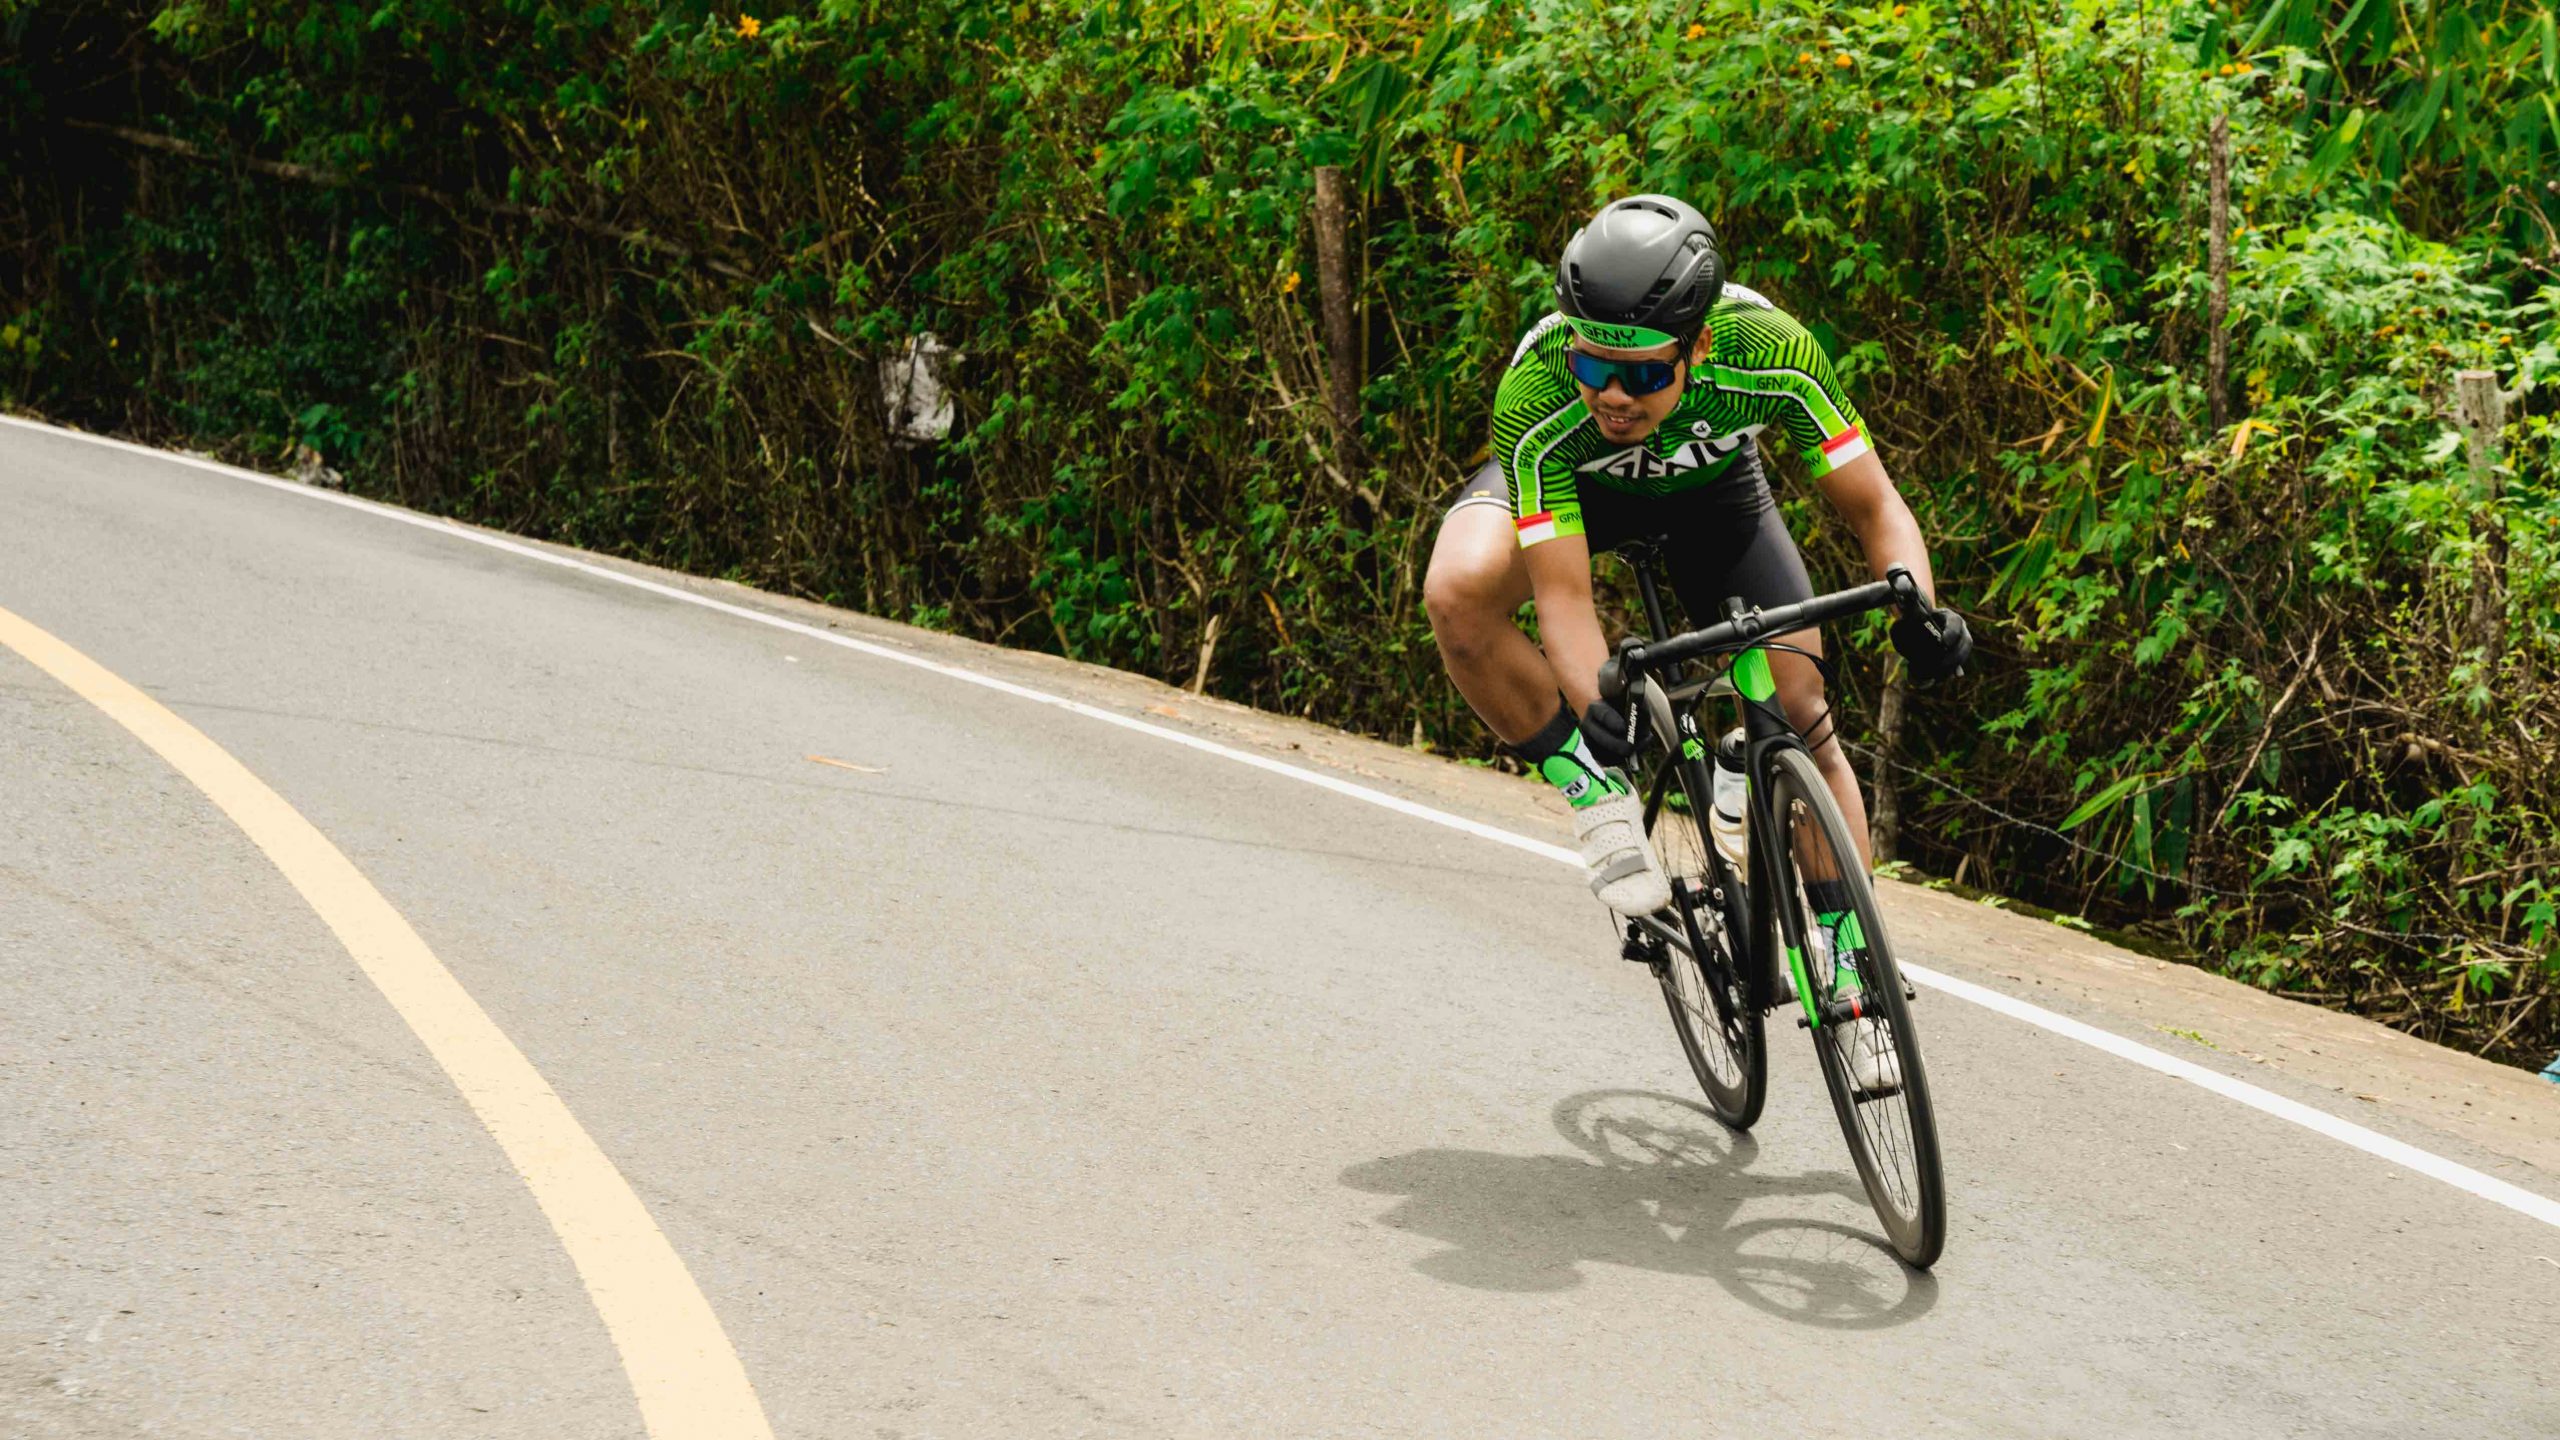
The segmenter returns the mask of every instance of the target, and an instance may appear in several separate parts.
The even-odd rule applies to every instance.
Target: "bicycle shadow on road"
[[[1342,1172],[1342,1183],[1364,1192],[1403,1196],[1381,1223],[1442,1241],[1449,1247],[1417,1261],[1415,1269],[1448,1283],[1495,1291],[1553,1292],[1580,1285],[1589,1262],[1713,1279],[1758,1309],[1813,1327],[1855,1330],[1901,1325],[1928,1312],[1938,1299],[1935,1279],[1904,1268],[1877,1234],[1827,1220],[1767,1215],[1739,1221],[1742,1206],[1776,1197],[1843,1197],[1865,1211],[1865,1194],[1847,1170],[1780,1175],[1752,1171],[1757,1142],[1727,1131],[1698,1105],[1651,1091],[1601,1090],[1568,1096],[1552,1112],[1556,1127],[1583,1155],[1508,1155],[1476,1150],[1429,1149],[1363,1162]]]

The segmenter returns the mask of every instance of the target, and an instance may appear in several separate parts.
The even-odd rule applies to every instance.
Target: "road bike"
[[[1729,599],[1724,622],[1674,635],[1666,623],[1658,578],[1663,539],[1626,548],[1640,590],[1650,637],[1628,637],[1602,669],[1602,693],[1627,716],[1647,831],[1665,868],[1674,900],[1667,910],[1625,922],[1622,953],[1657,975],[1685,1054],[1716,1118],[1739,1132],[1757,1122],[1767,1095],[1766,1015],[1792,1002],[1808,1032],[1862,1183],[1894,1251],[1914,1269],[1932,1265],[1943,1249],[1946,1219],[1939,1142],[1907,988],[1853,838],[1805,743],[1778,703],[1768,655],[1776,648],[1806,655],[1830,674],[1820,656],[1767,638],[1887,608],[1930,622],[1930,610],[1909,570],[1894,566],[1883,581],[1764,611]],[[1741,767],[1745,795],[1741,872],[1710,835],[1717,749]],[[1716,702],[1730,697],[1742,711],[1738,736],[1709,726]],[[1838,917],[1826,925],[1806,893],[1825,882],[1824,897],[1847,900]]]

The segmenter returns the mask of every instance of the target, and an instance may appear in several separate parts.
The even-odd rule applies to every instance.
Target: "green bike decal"
[[[1855,910],[1841,912],[1834,933],[1835,951],[1843,953],[1863,951],[1866,944]]]
[[[1821,1026],[1821,1019],[1813,997],[1814,991],[1801,949],[1791,944],[1786,947],[1786,954],[1795,982],[1797,994],[1809,1024],[1818,1030]]]
[[[1764,703],[1774,697],[1774,682],[1765,650],[1754,648],[1740,652],[1732,666],[1732,678],[1737,691],[1746,699]]]
[[[1694,761],[1702,759],[1705,752],[1703,742],[1700,738],[1692,736],[1683,740],[1682,751],[1684,758]]]

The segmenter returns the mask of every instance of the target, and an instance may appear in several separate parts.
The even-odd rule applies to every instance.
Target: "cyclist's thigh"
[[[1767,608],[1805,601],[1815,594],[1803,561],[1758,466],[1746,459],[1733,473],[1705,487],[1669,498],[1676,510],[1668,568],[1672,586],[1696,626],[1722,619],[1726,597],[1739,597],[1746,605]]]
[[[1489,461],[1452,492],[1424,578],[1426,601],[1435,608],[1450,603],[1493,609],[1506,616],[1531,599],[1528,571],[1521,558],[1510,497],[1498,463]]]
[[[1724,596],[1740,596],[1746,604],[1763,608],[1798,603],[1815,595],[1806,567],[1763,478],[1757,475],[1703,504],[1690,529],[1701,541],[1681,547],[1672,578],[1685,606],[1710,605],[1709,616],[1721,617]],[[1770,651],[1771,676],[1790,720],[1824,755],[1831,729],[1822,721],[1825,709],[1823,677],[1811,660],[1780,647]],[[1825,654],[1818,628],[1810,628],[1772,637],[1778,646],[1792,646],[1816,655]]]

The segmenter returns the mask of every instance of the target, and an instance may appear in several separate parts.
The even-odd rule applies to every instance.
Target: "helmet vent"
[[[1554,292],[1560,309],[1572,317],[1646,327],[1669,334],[1690,333],[1716,301],[1724,280],[1712,228],[1695,208],[1667,195],[1649,194],[1627,197],[1605,206],[1566,246],[1555,273]]]

